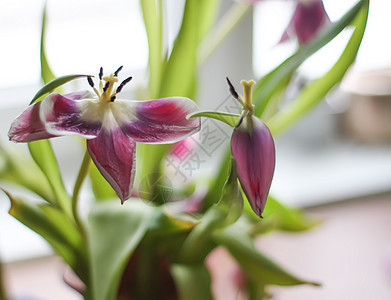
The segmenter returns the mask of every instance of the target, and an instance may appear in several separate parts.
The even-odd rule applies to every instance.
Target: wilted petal
[[[299,43],[302,44],[306,43],[313,39],[319,31],[325,24],[330,23],[330,20],[325,10],[322,0],[299,0],[297,4],[296,9],[294,13],[291,21],[281,38],[280,42],[286,41],[289,37],[293,36],[297,36]]]
[[[264,209],[271,184],[275,165],[275,148],[273,139],[267,126],[260,120],[252,116],[253,128],[252,133],[247,128],[246,117],[239,127],[235,128],[231,140],[231,152],[236,161],[237,165],[238,177],[243,190],[247,197],[253,210],[258,216],[262,217],[262,213]]]
[[[26,108],[23,113],[14,120],[8,133],[9,139],[16,142],[29,142],[42,139],[47,139],[56,136],[47,132],[45,127],[40,118],[39,112],[40,110],[41,102],[39,102]]]
[[[147,101],[116,101],[115,112],[113,107],[113,113],[123,131],[131,138],[137,142],[148,143],[172,143],[180,140],[200,130],[200,118],[185,119],[187,115],[198,110],[197,106],[191,99],[180,97],[173,97]]]
[[[110,131],[103,129],[100,132],[97,138],[93,139],[87,140],[87,146],[89,153],[95,164],[103,176],[117,193],[122,203],[130,197],[134,179],[135,169],[135,159],[136,143],[130,139],[122,132],[120,128],[115,128]]]
[[[93,138],[98,135],[102,125],[101,121],[104,110],[102,109],[98,100],[86,99],[80,97],[90,96],[90,93],[85,93],[81,92],[62,95],[55,93],[48,95],[42,102],[40,112],[40,117],[45,125],[47,131],[55,135],[77,135],[86,138]]]

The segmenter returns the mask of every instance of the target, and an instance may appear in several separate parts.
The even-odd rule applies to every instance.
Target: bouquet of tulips
[[[47,60],[43,41],[45,37],[45,14],[42,25],[41,62],[42,78],[46,84],[39,90],[25,110],[11,124],[8,136],[12,142],[27,143],[30,155],[26,163],[26,155],[8,151],[4,144],[2,155],[7,163],[0,173],[1,181],[15,184],[38,195],[42,199],[37,203],[3,188],[11,202],[10,214],[46,240],[73,272],[73,277],[65,276],[65,281],[87,299],[214,299],[212,267],[206,263],[215,249],[224,247],[238,266],[235,283],[239,293],[250,299],[262,299],[268,296],[268,285],[319,284],[301,278],[285,270],[258,250],[254,241],[264,233],[273,230],[299,231],[311,228],[316,222],[297,210],[286,207],[269,195],[275,166],[275,147],[273,138],[313,108],[341,79],[354,61],[365,30],[369,0],[360,0],[338,20],[331,24],[321,0],[297,0],[294,15],[280,42],[296,37],[298,44],[296,52],[259,80],[243,80],[239,83],[224,79],[228,83],[218,88],[227,89],[239,108],[237,112],[201,110],[197,105],[197,74],[199,67],[216,47],[251,10],[256,1],[234,2],[226,14],[216,23],[220,0],[186,0],[180,29],[171,50],[167,55],[162,42],[164,15],[161,0],[141,0],[141,4],[149,46],[149,84],[144,94],[148,99],[135,101],[121,98],[121,91],[133,78],[121,78],[122,65],[107,75],[101,67],[97,75],[78,74],[55,77]],[[203,121],[209,119],[229,125],[230,146],[216,164],[217,168],[205,179],[170,186],[170,175],[162,162],[203,128]],[[352,28],[349,39],[339,58],[322,77],[307,83],[287,105],[278,108],[285,91],[303,62],[333,39],[348,26]],[[86,149],[72,192],[66,190],[50,140],[63,136],[77,136],[85,140],[80,146]],[[73,80],[84,80],[87,90],[59,92],[63,84]],[[88,179],[91,199],[85,199],[79,194]],[[169,189],[172,195],[168,201],[166,196]]]

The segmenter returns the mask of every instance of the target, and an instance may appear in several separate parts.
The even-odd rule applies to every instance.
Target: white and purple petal
[[[90,93],[74,93],[62,95],[56,93],[52,93],[45,98],[42,102],[40,110],[40,117],[48,132],[54,135],[77,135],[87,139],[96,137],[99,133],[102,123],[102,115],[104,112],[98,99],[86,99],[80,97],[90,96]]]
[[[251,115],[252,125],[252,132],[249,131],[246,117],[240,126],[234,129],[231,140],[231,152],[236,161],[238,173],[238,177],[244,192],[252,208],[257,215],[261,217],[264,209],[274,173],[275,163],[275,148],[272,136],[268,128],[262,121]]]
[[[29,142],[42,139],[46,139],[51,138],[56,136],[48,133],[43,122],[41,121],[39,112],[41,105],[41,101],[26,108],[21,115],[17,117],[11,125],[10,129],[8,133],[9,139],[16,142]]]
[[[113,114],[122,130],[132,139],[137,142],[146,143],[156,143],[160,144],[169,143],[173,143],[193,134],[200,130],[200,118],[185,119],[187,115],[198,110],[197,106],[191,99],[180,97],[173,97],[147,101],[115,101],[115,107],[113,107]]]
[[[120,128],[116,128],[110,131],[102,129],[96,138],[87,140],[87,147],[90,155],[98,169],[103,176],[116,192],[122,203],[130,197],[133,185],[135,172],[135,161],[136,143],[127,137]]]

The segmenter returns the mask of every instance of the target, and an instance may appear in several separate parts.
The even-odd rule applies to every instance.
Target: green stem
[[[88,173],[89,166],[90,160],[90,156],[88,152],[88,150],[86,150],[80,169],[76,180],[72,196],[72,208],[73,216],[75,220],[75,221],[81,228],[81,220],[78,211],[78,197],[82,184]]]
[[[250,9],[253,6],[248,4],[242,3],[234,3],[219,22],[216,26],[205,38],[199,46],[198,57],[199,58],[198,63],[200,65],[204,63],[217,47],[228,35],[236,26],[246,14]]]

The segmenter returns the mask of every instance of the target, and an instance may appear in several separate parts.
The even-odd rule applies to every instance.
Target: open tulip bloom
[[[116,192],[122,203],[130,197],[135,173],[135,164],[136,142],[156,144],[174,143],[200,130],[200,118],[186,119],[187,115],[197,110],[197,106],[192,100],[182,97],[165,98],[147,101],[135,101],[116,99],[117,95],[131,78],[126,78],[114,91],[114,85],[118,80],[118,72],[123,68],[121,67],[115,72],[109,76],[103,77],[102,67],[99,74],[100,82],[99,89],[95,88],[92,79],[88,76],[88,81],[95,93],[87,91],[76,92],[62,95],[57,93],[50,94],[43,100],[28,107],[12,124],[8,134],[10,140],[17,142],[28,142],[66,135],[75,135],[87,139],[87,148],[92,159],[99,170]]]

